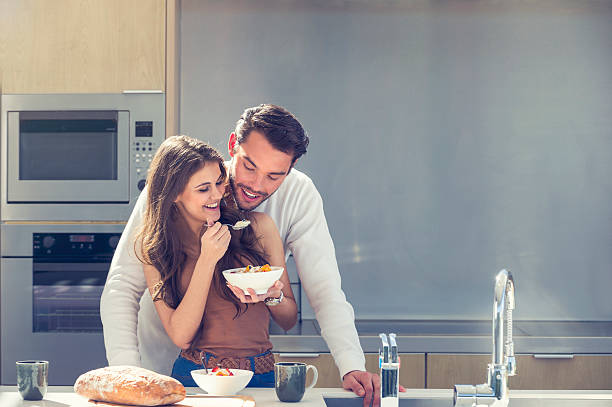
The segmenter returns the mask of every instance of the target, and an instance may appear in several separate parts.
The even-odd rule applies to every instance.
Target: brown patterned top
[[[209,292],[205,309],[202,335],[195,347],[214,354],[220,357],[243,357],[256,355],[272,349],[272,344],[269,339],[269,326],[270,314],[268,309],[263,303],[249,304],[248,310],[235,318],[236,310],[234,304],[219,295],[211,283],[211,288]],[[190,235],[183,235],[185,242],[190,241],[194,243],[186,246],[187,259],[181,280],[181,292],[185,293],[192,276],[200,251],[200,241],[187,229],[186,233]],[[216,270],[219,274],[222,270]]]

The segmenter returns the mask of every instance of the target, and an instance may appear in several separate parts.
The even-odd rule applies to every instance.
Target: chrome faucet
[[[399,359],[395,333],[389,333],[389,340],[387,340],[387,335],[383,333],[379,334],[382,341],[382,347],[379,351],[379,363],[381,382],[380,393],[381,407],[398,407],[399,403]]]
[[[483,406],[506,407],[509,401],[508,384],[508,376],[516,375],[516,365],[512,335],[512,312],[515,307],[514,292],[514,281],[511,273],[504,269],[497,274],[494,292],[494,299],[492,335],[493,342],[492,363],[488,364],[487,382],[480,385],[456,385],[454,391],[454,405],[476,407]],[[506,321],[506,335],[504,339],[503,321],[505,315]]]

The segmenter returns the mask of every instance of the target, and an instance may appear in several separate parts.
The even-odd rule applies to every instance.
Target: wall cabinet
[[[135,1],[113,0],[60,0],[56,1],[36,0],[2,0],[0,5],[0,83],[3,93],[118,93],[124,90],[165,90],[166,12],[166,0],[141,0]]]
[[[321,354],[275,354],[275,358],[277,362],[300,362],[313,365],[317,368],[319,376],[315,387],[328,388],[342,387],[342,383],[340,379],[339,372],[330,353],[323,353]],[[425,388],[425,354],[400,354],[401,361],[400,376],[400,384],[408,388]],[[370,372],[378,372],[378,353],[366,353],[366,370]],[[307,378],[307,384],[311,382],[313,375],[309,372]]]
[[[612,383],[609,379],[612,375],[612,355],[576,355],[571,358],[539,358],[532,355],[517,355],[517,375],[509,378],[509,388],[514,389],[545,390],[580,389],[588,390],[603,389],[607,390],[612,389]],[[427,354],[427,388],[451,388],[456,384],[479,384],[486,382],[486,369],[491,360],[491,355],[457,354]]]

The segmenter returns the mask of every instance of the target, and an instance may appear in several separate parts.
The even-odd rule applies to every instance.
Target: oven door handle
[[[68,272],[77,271],[93,271],[108,272],[110,267],[110,263],[89,263],[85,262],[81,263],[60,263],[50,262],[46,263],[33,261],[33,272],[42,271],[64,271]]]

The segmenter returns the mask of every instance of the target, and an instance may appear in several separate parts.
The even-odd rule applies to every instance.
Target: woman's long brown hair
[[[155,267],[161,275],[162,286],[160,291],[161,299],[172,308],[178,307],[183,295],[180,289],[181,275],[187,259],[185,242],[180,238],[186,235],[179,230],[185,223],[174,201],[185,188],[192,175],[206,165],[218,165],[223,178],[227,181],[227,175],[222,156],[213,148],[202,141],[185,136],[175,136],[167,139],[161,144],[152,161],[147,181],[148,197],[143,226],[136,240],[135,251],[142,262]],[[229,247],[224,255],[217,263],[213,277],[212,286],[221,297],[233,303],[236,309],[235,318],[247,310],[248,305],[241,303],[226,285],[221,270],[244,266],[248,264],[261,265],[267,262],[264,253],[257,248],[257,238],[251,226],[239,231],[230,230],[231,236]],[[220,204],[221,217],[218,222],[234,224],[238,220],[248,218],[248,213],[239,210],[228,188]],[[201,328],[191,343],[195,345],[201,334]]]

